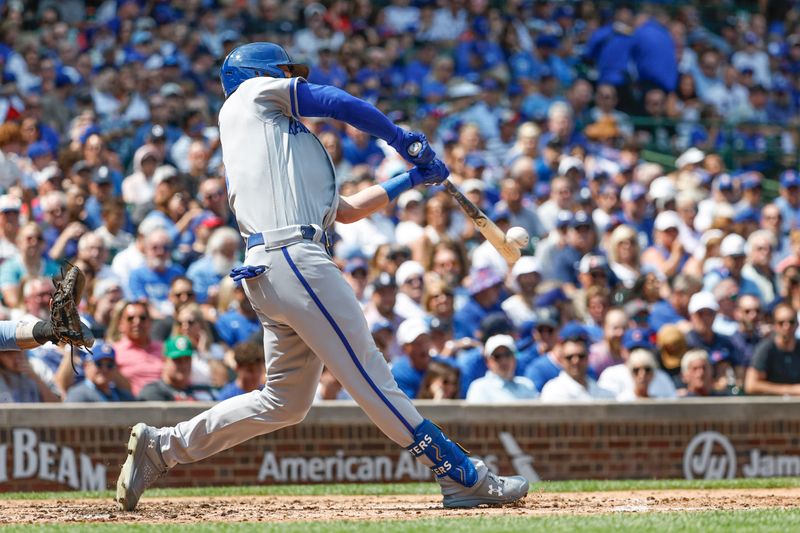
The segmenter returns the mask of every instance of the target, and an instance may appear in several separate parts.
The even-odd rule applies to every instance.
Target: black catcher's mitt
[[[50,304],[51,320],[54,333],[60,343],[70,344],[72,348],[78,347],[90,351],[94,341],[93,335],[81,322],[78,312],[78,308],[86,282],[84,274],[78,267],[67,263],[68,269],[65,274],[62,267],[62,280],[53,279],[55,291]]]

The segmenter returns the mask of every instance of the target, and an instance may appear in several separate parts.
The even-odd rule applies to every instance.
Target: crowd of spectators
[[[331,228],[334,258],[358,298],[375,339],[402,390],[412,397],[485,403],[539,398],[544,402],[761,394],[800,395],[800,174],[796,171],[800,90],[800,13],[792,2],[767,0],[759,3],[706,2],[701,5],[477,0],[305,1],[294,0],[62,1],[24,2],[0,2],[0,317],[14,319],[47,317],[53,277],[65,260],[78,265],[89,278],[81,312],[99,340],[92,354],[75,354],[50,344],[27,352],[0,352],[0,401],[219,400],[263,387],[265,374],[260,322],[241,287],[226,276],[244,257],[243,243],[228,204],[215,116],[224,101],[217,73],[223,57],[238,44],[262,39],[284,45],[296,61],[310,64],[309,82],[335,85],[375,104],[399,124],[423,131],[451,170],[451,180],[503,230],[520,225],[532,236],[522,258],[511,269],[441,189],[411,190],[371,218]],[[346,195],[403,171],[407,165],[384,143],[339,122],[306,119],[332,158],[341,192]],[[326,369],[317,388],[319,401],[349,397]]]

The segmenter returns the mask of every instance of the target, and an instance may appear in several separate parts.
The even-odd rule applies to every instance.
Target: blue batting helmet
[[[284,48],[276,44],[264,42],[246,44],[238,47],[231,51],[223,62],[220,73],[220,77],[224,93],[226,97],[230,96],[238,87],[242,83],[248,79],[263,76],[282,78],[286,77],[284,73],[278,66],[287,65],[294,76],[307,77],[309,70],[308,66],[293,62]]]

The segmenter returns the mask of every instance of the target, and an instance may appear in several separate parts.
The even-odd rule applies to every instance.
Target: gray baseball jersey
[[[244,264],[265,266],[265,272],[242,283],[264,327],[267,379],[265,389],[226,400],[188,421],[166,430],[161,436],[162,454],[167,465],[193,462],[256,436],[299,422],[311,406],[324,364],[383,432],[402,447],[409,447],[415,430],[424,420],[408,398],[400,391],[384,359],[372,339],[362,311],[352,291],[321,244],[307,240],[300,240],[273,250],[262,245],[249,248]],[[295,91],[297,79],[261,78],[247,80],[228,98],[220,113],[220,132],[230,200],[244,237],[295,224],[316,224],[327,228],[334,220],[338,203],[333,165],[317,138],[298,121]]]
[[[284,79],[259,77],[245,81],[226,101],[219,114],[220,133],[223,150],[223,160],[226,170],[229,199],[243,236],[297,224],[315,224],[325,227],[330,226],[335,218],[338,201],[333,164],[321,143],[297,118],[295,89],[298,78]]]

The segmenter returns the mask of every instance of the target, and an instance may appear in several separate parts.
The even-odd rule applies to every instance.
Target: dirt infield
[[[123,513],[116,510],[113,502],[98,500],[0,500],[0,524],[65,523],[105,522],[122,523],[130,521],[156,523],[239,522],[288,522],[301,521],[406,519],[503,515],[520,516],[542,516],[557,514],[641,513],[646,512],[754,509],[767,507],[794,508],[800,506],[800,488],[788,489],[712,490],[671,490],[559,493],[532,492],[523,503],[513,507],[464,510],[443,510],[435,496],[404,495],[390,496],[301,496],[204,497],[163,499],[143,498],[136,513]]]

